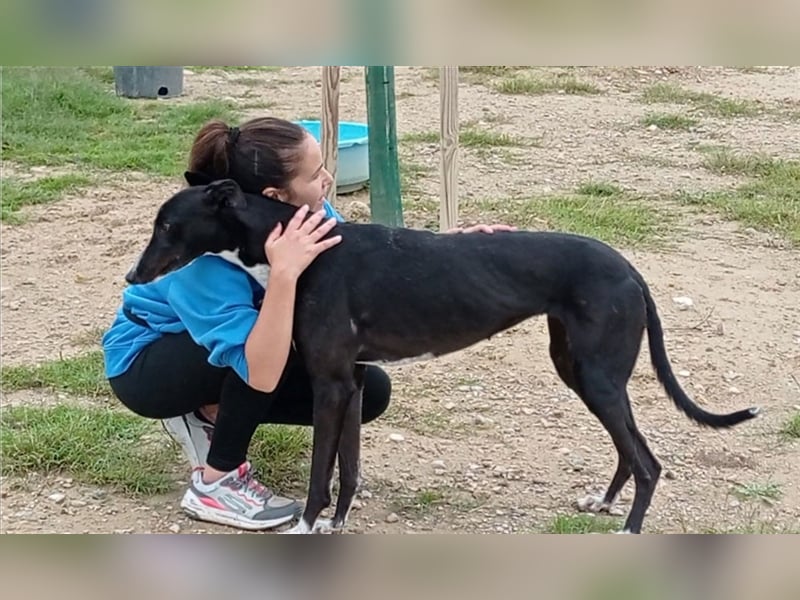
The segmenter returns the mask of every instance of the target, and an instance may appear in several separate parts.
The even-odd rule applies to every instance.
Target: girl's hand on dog
[[[315,213],[304,222],[305,217],[309,210],[308,205],[302,205],[288,223],[284,232],[280,223],[274,228],[267,238],[264,248],[270,264],[272,274],[280,274],[297,279],[302,273],[320,253],[339,243],[342,239],[340,235],[334,236],[328,239],[321,239],[338,223],[334,217],[324,221],[325,211],[321,210]]]
[[[444,233],[466,233],[481,232],[490,234],[499,231],[516,231],[517,227],[501,224],[490,225],[482,224],[465,227],[457,227],[449,229]]]

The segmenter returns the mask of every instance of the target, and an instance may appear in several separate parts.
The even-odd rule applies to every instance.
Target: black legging
[[[251,438],[260,423],[276,423],[298,425],[312,425],[313,396],[309,377],[297,355],[292,353],[278,388],[273,393],[264,393],[251,388],[230,368],[217,368],[208,363],[208,350],[194,342],[187,333],[166,335],[145,348],[125,373],[109,380],[112,389],[121,402],[134,413],[148,418],[165,419],[189,413],[207,405],[219,404],[214,435],[207,462],[212,468],[229,472],[245,462]],[[371,365],[366,368],[362,407],[362,424],[381,416],[388,406],[391,390],[390,378],[382,369]]]

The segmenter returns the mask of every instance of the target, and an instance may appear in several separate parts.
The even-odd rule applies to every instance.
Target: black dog
[[[293,337],[310,373],[315,394],[312,463],[308,498],[301,521],[292,532],[317,531],[331,524],[318,518],[322,510],[330,505],[334,463],[338,451],[340,489],[332,526],[343,528],[358,484],[363,363],[435,357],[463,349],[536,315],[546,314],[550,337],[550,355],[559,376],[583,401],[608,431],[618,452],[618,466],[607,492],[594,509],[608,509],[632,474],[635,481],[635,498],[623,530],[639,534],[662,468],[634,422],[626,387],[640,350],[643,331],[647,330],[653,367],[666,392],[680,410],[697,423],[716,428],[730,427],[756,416],[757,408],[722,415],[712,414],[697,406],[683,391],[670,368],[656,306],[642,277],[620,253],[595,239],[553,232],[498,232],[491,234],[445,234],[368,224],[338,224],[334,232],[342,235],[342,242],[318,256],[299,279]],[[279,221],[285,226],[295,212],[294,207],[259,196],[247,195],[230,179],[181,189],[159,209],[152,238],[137,264],[125,278],[131,283],[146,283],[207,253],[226,255],[246,268],[265,266],[264,240]]]

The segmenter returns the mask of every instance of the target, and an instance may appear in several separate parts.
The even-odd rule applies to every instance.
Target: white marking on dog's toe
[[[332,521],[329,519],[317,519],[313,527],[311,532],[314,534],[325,534],[332,533],[333,531]]]
[[[630,530],[626,529],[623,529],[623,530],[615,532],[613,533],[616,534],[631,534]]]
[[[604,496],[596,495],[590,495],[577,500],[576,504],[579,510],[583,512],[598,514],[601,513],[606,513],[613,516],[624,516],[624,511],[616,506],[616,498],[611,502],[605,502]]]
[[[298,524],[294,527],[288,530],[280,533],[285,534],[308,534],[312,532],[311,528],[305,520],[301,519]]]
[[[577,500],[576,504],[579,510],[583,511],[583,512],[598,513],[608,509],[609,505],[604,502],[603,496],[589,495],[585,497]]]

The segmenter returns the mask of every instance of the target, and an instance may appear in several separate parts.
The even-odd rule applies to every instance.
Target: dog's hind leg
[[[644,516],[652,498],[660,472],[660,468],[647,447],[628,410],[626,391],[608,374],[607,370],[592,363],[579,363],[577,371],[582,391],[581,396],[590,410],[600,421],[611,437],[619,455],[619,464],[615,475],[603,500],[609,502],[614,499],[632,471],[636,488],[633,505],[624,526],[624,532],[640,533]]]
[[[359,483],[362,406],[363,383],[365,366],[357,365],[354,372],[355,377],[356,391],[349,400],[344,419],[338,450],[339,488],[336,510],[331,524],[334,530],[344,529]]]
[[[574,360],[570,351],[570,345],[565,326],[558,318],[548,315],[547,322],[550,336],[549,353],[558,375],[567,386],[580,396],[580,390],[573,366]],[[619,510],[614,508],[615,501],[620,491],[630,477],[632,473],[629,463],[622,454],[618,452],[618,466],[612,481],[605,494],[599,496],[592,494],[578,500],[577,507],[584,512],[617,514]]]

